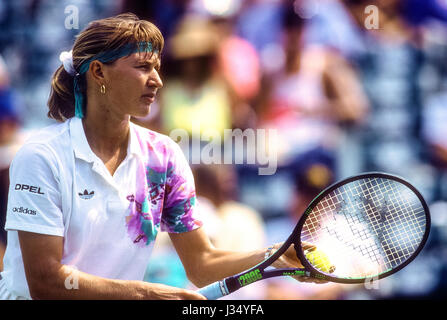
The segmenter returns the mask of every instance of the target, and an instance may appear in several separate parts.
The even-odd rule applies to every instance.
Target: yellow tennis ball
[[[327,255],[323,252],[316,249],[312,251],[308,251],[305,255],[307,260],[319,271],[332,273],[335,269],[335,268],[331,263]]]

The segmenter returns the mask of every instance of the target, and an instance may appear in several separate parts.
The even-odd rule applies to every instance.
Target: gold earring
[[[104,93],[105,95],[106,89],[105,85],[101,85],[100,90],[100,91],[103,95]]]

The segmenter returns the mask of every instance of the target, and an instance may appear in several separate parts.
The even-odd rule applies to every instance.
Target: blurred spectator
[[[239,202],[239,194],[237,176],[233,165],[199,165],[193,167],[197,193],[200,204],[203,209],[204,220],[208,220],[206,228],[211,240],[215,246],[223,249],[247,251],[262,247],[265,243],[264,224],[261,216],[254,210],[248,206]]]
[[[447,116],[447,65],[445,62],[447,58],[447,24],[436,22],[432,20],[422,25],[422,33],[424,60],[419,81],[422,88],[422,99],[423,105],[421,131],[421,137],[426,145],[426,152],[423,156],[433,167],[436,171],[436,176],[435,185],[433,193],[433,200],[447,200],[447,151],[445,123]]]
[[[290,157],[319,146],[332,149],[337,147],[340,125],[351,125],[361,122],[366,114],[368,103],[354,71],[347,62],[339,55],[322,46],[304,46],[303,39],[305,20],[299,17],[291,7],[290,0],[284,10],[283,23],[283,44],[285,55],[284,66],[279,72],[267,75],[264,83],[259,111],[260,126],[278,129],[284,149],[279,151],[283,158],[283,164]]]
[[[335,182],[336,164],[336,160],[333,154],[323,149],[317,148],[301,155],[294,162],[294,167],[292,168],[295,193],[294,194],[294,200],[291,206],[291,216],[294,221],[298,221],[302,214],[313,199],[324,189],[331,184]]]
[[[257,208],[267,218],[287,214],[287,200],[293,193],[290,168],[293,164],[294,159],[316,148],[323,149],[338,157],[339,152],[343,157],[339,162],[344,164],[347,158],[349,170],[356,170],[351,164],[360,161],[351,150],[340,152],[344,132],[362,125],[368,110],[368,102],[354,69],[350,65],[342,56],[322,45],[306,45],[303,37],[308,21],[298,16],[293,8],[293,1],[285,1],[281,11],[283,31],[279,38],[284,58],[281,67],[263,69],[263,79],[256,109],[259,129],[275,129],[277,133],[277,144],[268,147],[278,156],[278,169],[274,176],[260,177],[248,167],[240,168],[243,201]],[[271,57],[270,63],[277,65],[279,58]],[[277,200],[271,202],[272,197]],[[337,169],[336,176],[340,174]]]
[[[6,214],[9,184],[9,166],[15,154],[18,150],[21,142],[19,138],[20,120],[16,102],[14,98],[5,64],[1,56],[0,57],[0,270],[3,270],[3,258],[6,242],[6,232],[4,229]]]
[[[254,101],[258,94],[260,89],[261,71],[260,59],[258,53],[252,44],[235,33],[234,28],[234,19],[217,17],[212,20],[220,40],[217,54],[219,71],[228,86],[232,100],[232,126],[243,129],[255,127],[256,117],[253,107]]]
[[[315,148],[315,149],[305,152],[295,158],[288,168],[289,175],[292,191],[286,204],[287,209],[284,215],[267,220],[267,233],[269,238],[268,242],[272,243],[284,240],[284,235],[290,234],[301,216],[312,200],[324,189],[334,182],[336,178],[336,159],[333,153],[322,148]]]
[[[196,16],[187,16],[181,21],[176,32],[172,38],[168,40],[168,49],[177,67],[178,74],[164,80],[164,87],[159,98],[160,102],[160,118],[162,131],[168,133],[174,129],[183,129],[192,135],[192,124],[200,123],[200,133],[207,132],[219,132],[223,137],[223,130],[231,127],[231,102],[227,87],[220,76],[216,71],[216,58],[218,43],[217,33],[208,19]]]
[[[422,165],[420,158],[423,148],[420,138],[421,104],[420,97],[420,88],[417,80],[423,60],[423,56],[414,37],[414,30],[408,26],[403,16],[401,0],[385,1],[379,1],[375,4],[379,10],[379,29],[366,29],[365,24],[365,7],[371,3],[367,1],[355,1],[345,0],[346,8],[352,18],[356,22],[358,31],[362,35],[361,44],[364,49],[356,52],[350,56],[350,60],[357,69],[371,105],[370,113],[361,136],[364,158],[363,170],[379,170],[395,173],[411,178],[411,174],[419,172]],[[401,165],[406,162],[406,166]]]

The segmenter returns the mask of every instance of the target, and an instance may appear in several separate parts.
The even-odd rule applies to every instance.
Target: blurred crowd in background
[[[96,0],[0,0],[0,222],[3,229],[7,199],[8,166],[17,149],[33,131],[53,122],[46,117],[51,75],[61,63],[58,58],[61,51],[71,49],[75,35],[91,21],[124,12],[131,12],[156,24],[166,38],[161,70],[164,86],[148,117],[134,120],[138,124],[165,134],[181,127],[191,134],[191,122],[200,121],[202,130],[249,129],[276,129],[278,136],[277,146],[278,168],[274,175],[259,175],[257,166],[252,164],[192,165],[199,202],[207,232],[216,246],[237,250],[250,250],[285,240],[309,202],[325,187],[336,180],[366,171],[382,171],[399,175],[410,181],[421,191],[431,209],[432,227],[428,243],[416,260],[397,274],[371,285],[299,284],[288,278],[263,281],[242,289],[230,298],[257,299],[367,299],[446,298],[447,291],[447,0],[174,0],[152,1],[122,0],[118,1]],[[161,235],[144,279],[184,287],[191,287],[166,235]],[[6,239],[3,230],[0,234],[0,250]]]

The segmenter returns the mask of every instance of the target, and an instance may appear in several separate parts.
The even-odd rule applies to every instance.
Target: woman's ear
[[[89,71],[94,81],[99,85],[105,84],[104,83],[104,77],[105,79],[104,70],[104,64],[101,62],[97,60],[91,61]]]

